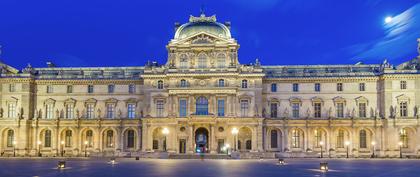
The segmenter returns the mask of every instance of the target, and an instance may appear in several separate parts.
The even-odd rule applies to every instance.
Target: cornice
[[[99,85],[108,84],[125,84],[139,84],[139,85],[143,84],[143,81],[141,80],[56,80],[50,79],[52,80],[35,80],[35,83],[41,85],[47,84],[58,85],[73,85],[71,84],[78,85],[82,85],[95,84]]]

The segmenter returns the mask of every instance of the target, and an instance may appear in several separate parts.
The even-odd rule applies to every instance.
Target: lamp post
[[[320,144],[321,152],[321,158],[323,158],[323,146],[324,142],[322,141],[320,141],[319,144]]]
[[[225,145],[226,155],[230,155],[229,154],[230,145],[228,144]]]
[[[168,128],[164,128],[162,131],[162,132],[165,136],[164,143],[164,150],[166,153],[167,149],[167,136],[169,133],[169,129]]]
[[[374,141],[371,142],[372,148],[372,158],[375,158],[375,148],[376,142]]]
[[[63,158],[64,154],[64,143],[66,142],[62,141],[61,142],[61,155]]]
[[[15,158],[16,154],[16,147],[17,141],[13,141],[13,155]]]
[[[399,147],[399,149],[400,153],[399,151],[400,155],[400,158],[402,158],[402,147],[403,143],[401,142],[398,143]]]
[[[84,142],[85,148],[85,152],[84,156],[87,157],[87,149],[88,141],[86,141]]]
[[[41,141],[37,141],[38,147],[38,156],[41,157]]]
[[[234,138],[234,150],[236,153],[237,149],[237,135],[239,131],[236,127],[234,127],[231,132],[233,134]]]
[[[346,148],[346,158],[349,158],[349,148],[350,142],[348,141],[345,142]]]

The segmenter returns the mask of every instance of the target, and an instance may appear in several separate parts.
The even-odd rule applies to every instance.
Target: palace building
[[[190,16],[188,23],[175,25],[175,34],[166,47],[168,52],[167,63],[163,65],[153,62],[137,67],[59,67],[50,62],[46,68],[36,68],[29,65],[20,71],[4,63],[0,63],[0,151],[2,156],[82,156],[86,154],[92,156],[148,156],[192,154],[198,152],[213,154],[223,154],[228,150],[243,158],[262,157],[316,157],[321,155],[332,157],[346,157],[347,153],[352,157],[398,157],[401,153],[405,156],[420,156],[420,56],[396,66],[385,61],[380,64],[330,65],[286,65],[264,66],[257,60],[252,64],[240,64],[238,57],[239,44],[230,34],[231,23],[218,23],[215,17],[202,14],[198,17]]]

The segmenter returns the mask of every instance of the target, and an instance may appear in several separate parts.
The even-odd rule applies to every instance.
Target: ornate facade
[[[28,66],[21,71],[2,63],[0,82],[0,151],[2,156],[19,155],[24,156],[82,156],[85,152],[89,155],[115,155],[119,156],[153,154],[166,151],[172,154],[190,154],[195,152],[224,153],[228,144],[243,157],[262,156],[318,156],[321,151],[332,157],[344,157],[349,149],[350,156],[361,157],[373,154],[384,157],[398,157],[400,148],[403,154],[409,156],[420,156],[420,57],[397,66],[390,65],[386,60],[382,64],[326,65],[264,66],[257,60],[253,64],[245,65],[239,63],[238,56],[239,43],[230,34],[230,23],[218,23],[215,16],[208,17],[202,14],[198,17],[191,16],[188,22],[182,25],[176,24],[175,37],[167,44],[168,58],[166,65],[149,62],[143,67],[100,67],[78,68],[57,67],[50,63],[44,68],[35,68]]]

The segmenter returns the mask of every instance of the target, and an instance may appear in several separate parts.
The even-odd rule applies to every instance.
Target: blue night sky
[[[2,45],[0,60],[21,70],[28,62],[37,67],[44,67],[46,61],[51,60],[59,66],[143,66],[147,60],[156,60],[162,63],[166,62],[167,55],[165,46],[174,34],[174,22],[186,23],[190,14],[198,16],[203,5],[207,15],[216,14],[219,22],[232,21],[232,35],[240,44],[239,56],[240,62],[244,64],[252,62],[257,58],[265,65],[314,64],[353,64],[359,61],[366,63],[380,63],[386,58],[395,65],[417,56],[417,40],[420,36],[420,0],[352,0],[348,1],[336,0],[233,0],[226,1],[212,0],[131,1],[86,0],[0,0],[0,45]],[[384,23],[386,16],[394,16],[392,23]]]

